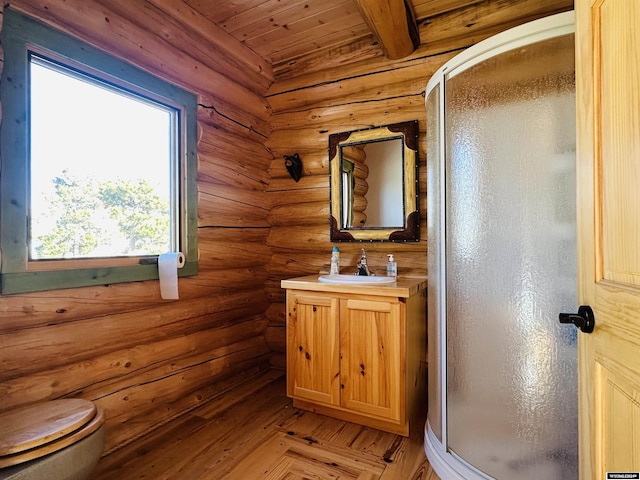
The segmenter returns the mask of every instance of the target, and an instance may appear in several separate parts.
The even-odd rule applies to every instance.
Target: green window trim
[[[119,81],[136,87],[137,92],[149,92],[150,97],[163,99],[180,109],[180,133],[182,146],[178,161],[179,215],[180,230],[179,249],[185,256],[185,266],[177,271],[180,277],[197,274],[197,161],[196,156],[197,134],[197,96],[89,45],[5,7],[0,38],[4,53],[4,65],[0,82],[0,97],[2,109],[2,122],[0,129],[1,176],[0,181],[0,277],[2,294],[18,293],[158,279],[157,265],[150,265],[146,261],[138,265],[108,266],[118,258],[104,258],[104,267],[34,270],[29,268],[28,220],[29,210],[29,121],[28,61],[29,51],[50,52],[55,56],[69,59],[70,65],[86,66],[88,72],[118,85]],[[77,265],[84,259],[73,259]],[[86,259],[95,265],[96,259]]]

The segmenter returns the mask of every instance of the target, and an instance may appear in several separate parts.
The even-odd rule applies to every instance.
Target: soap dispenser
[[[395,262],[393,254],[388,254],[388,261],[386,269],[386,276],[396,278],[397,276],[397,263]]]
[[[338,275],[339,273],[339,254],[340,254],[339,250],[337,246],[334,246],[332,250],[331,260],[330,265],[330,275]]]

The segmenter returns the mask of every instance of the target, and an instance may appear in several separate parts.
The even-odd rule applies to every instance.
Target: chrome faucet
[[[354,275],[365,276],[373,276],[374,274],[370,272],[370,271],[367,264],[367,259],[365,251],[363,247],[361,250],[361,257],[357,264],[357,271]]]

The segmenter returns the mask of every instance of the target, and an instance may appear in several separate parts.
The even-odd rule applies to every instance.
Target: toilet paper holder
[[[155,257],[145,257],[140,259],[139,262],[140,265],[157,265],[158,263],[158,256],[153,256]]]
[[[144,257],[139,259],[139,264],[142,265],[158,265],[158,262],[159,256],[154,256],[150,257]],[[182,263],[177,267],[181,269],[184,263],[184,258],[183,256]]]

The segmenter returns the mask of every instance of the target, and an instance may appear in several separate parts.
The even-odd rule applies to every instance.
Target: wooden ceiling
[[[379,31],[388,26],[392,37],[403,34],[397,26],[385,23],[392,22],[391,15],[384,13],[371,20],[365,10],[379,11],[399,2],[409,11],[419,35],[418,51],[431,47],[431,53],[467,46],[456,44],[455,40],[464,37],[469,41],[476,41],[491,34],[534,19],[572,9],[574,0],[405,0],[308,0],[182,0],[188,5],[249,48],[272,66],[275,80],[288,78],[305,73],[305,58],[324,56],[328,62],[336,61],[331,56],[346,55],[355,61],[375,56],[390,56]]]

